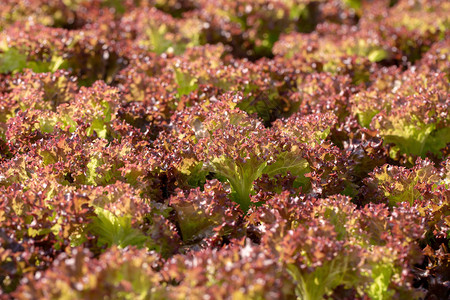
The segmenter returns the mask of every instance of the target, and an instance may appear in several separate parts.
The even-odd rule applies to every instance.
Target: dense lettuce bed
[[[450,121],[449,94],[450,64],[450,2],[442,0],[330,0],[0,0],[0,299],[448,299],[450,295]]]

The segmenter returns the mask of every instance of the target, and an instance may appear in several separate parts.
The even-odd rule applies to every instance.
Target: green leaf
[[[371,51],[370,52],[368,55],[368,59],[372,62],[377,62],[381,61],[386,58],[388,57],[388,53],[383,49],[375,49]]]
[[[279,174],[285,175],[289,171],[292,175],[297,176],[301,176],[309,172],[308,162],[298,154],[294,152],[284,152],[277,156],[276,162],[266,167],[265,168],[262,173],[267,175],[272,176]]]
[[[369,296],[372,300],[380,300],[389,299],[393,296],[394,292],[388,289],[393,271],[392,265],[388,264],[378,264],[372,268],[372,273],[373,283],[369,287],[367,292]]]
[[[146,33],[150,40],[150,47],[152,51],[159,55],[164,53],[171,46],[171,42],[169,41],[165,38],[165,34],[167,33],[167,27],[164,23],[162,25],[158,27],[154,26],[150,26],[146,31]]]
[[[334,289],[339,285],[354,286],[360,279],[357,275],[357,270],[352,270],[349,266],[350,257],[338,255],[337,257],[330,261],[325,261],[321,266],[313,268],[311,271],[301,271],[295,264],[287,264],[287,270],[297,284],[296,291],[297,299],[308,300],[321,300]]]
[[[77,129],[78,125],[69,115],[65,115],[61,118],[61,122],[62,122],[64,127],[62,128],[65,128],[69,126],[69,132],[72,133]]]
[[[361,7],[361,0],[344,0],[344,2],[347,6],[356,10],[360,9]]]
[[[188,74],[184,73],[179,69],[175,67],[175,80],[178,86],[178,89],[177,89],[179,97],[184,96],[182,95],[187,95],[194,91],[198,88],[197,79],[192,77]]]
[[[331,129],[330,127],[329,127],[324,130],[325,131],[320,132],[316,132],[315,135],[316,142],[319,144],[327,138],[330,133]]]
[[[92,157],[91,159],[86,166],[87,168],[86,176],[87,176],[86,180],[88,184],[97,185],[97,181],[96,180],[99,176],[96,169],[103,164],[103,161],[100,159],[96,157]]]
[[[105,245],[110,246],[114,244],[121,248],[132,246],[143,247],[148,238],[140,231],[132,227],[131,222],[132,216],[123,216],[119,217],[115,215],[107,210],[97,207],[94,210],[97,215],[93,220],[89,227],[89,231],[96,235],[98,238],[99,245]]]
[[[379,113],[379,110],[375,109],[366,109],[368,110],[361,111],[357,113],[358,123],[362,126],[366,128],[369,128],[372,121],[373,117]]]
[[[51,63],[50,62],[36,61],[32,61],[27,63],[26,67],[31,69],[36,73],[40,73],[49,72]]]
[[[23,54],[20,53],[18,49],[12,48],[10,48],[5,51],[6,52],[0,53],[0,73],[9,73],[13,72],[13,73],[22,71],[27,65],[27,55]]]
[[[113,8],[117,14],[121,14],[125,13],[126,9],[124,5],[122,0],[104,0],[106,1],[101,1],[103,2],[102,5],[108,7]]]
[[[39,121],[39,125],[41,132],[46,133],[51,133],[53,132],[56,125],[56,121],[52,119],[45,118],[41,118]]]
[[[207,176],[209,172],[203,169],[203,165],[202,161],[191,168],[190,172],[188,176],[188,184],[192,187],[199,187],[203,186],[206,181],[206,176]]]
[[[49,71],[53,73],[57,71],[58,69],[63,68],[67,61],[64,60],[62,56],[53,56],[51,60],[51,62],[49,67]]]
[[[57,160],[51,152],[47,150],[43,150],[45,151],[40,151],[39,154],[42,157],[44,165],[46,165],[53,164],[57,162]]]
[[[253,182],[263,174],[263,170],[266,166],[266,163],[261,161],[254,157],[249,159],[243,164],[238,164],[233,160],[227,157],[221,157],[213,160],[211,164],[214,170],[219,176],[227,179],[231,186],[233,191],[231,196],[235,202],[239,204],[242,210],[247,211],[250,205],[250,195],[253,188]]]
[[[102,101],[101,105],[103,108],[104,122],[110,122],[112,118],[112,110],[110,104],[106,101]]]
[[[439,156],[442,156],[441,149],[445,148],[448,143],[450,143],[450,128],[448,127],[436,129],[436,124],[432,123],[428,124],[410,124],[401,119],[392,124],[392,128],[380,128],[380,133],[383,138],[385,143],[394,143],[400,150],[403,153],[425,157],[428,151]]]
[[[62,56],[52,56],[51,61],[27,61],[28,57],[26,54],[20,53],[18,49],[14,48],[9,48],[0,53],[0,73],[12,73],[21,72],[24,68],[28,68],[34,70],[32,71],[37,73],[50,72],[54,72],[61,68],[63,68],[67,62],[64,60]]]
[[[104,124],[104,120],[98,119],[97,119],[92,122],[91,126],[87,129],[86,133],[88,136],[92,135],[94,131],[95,131],[98,137],[106,139],[108,134],[108,129],[105,123]]]

